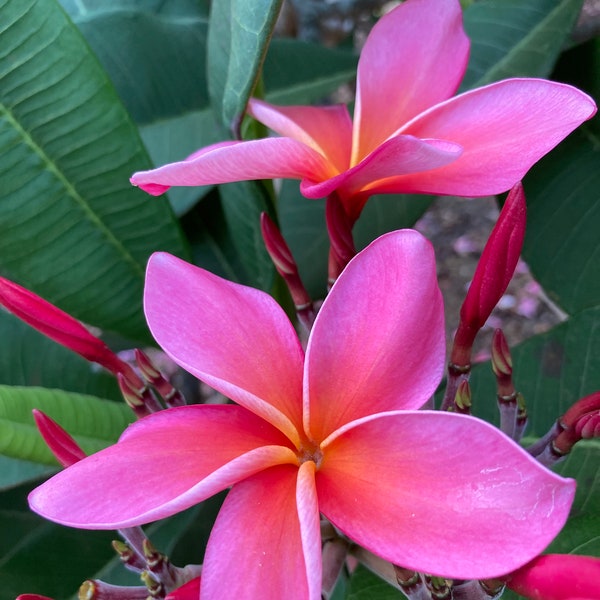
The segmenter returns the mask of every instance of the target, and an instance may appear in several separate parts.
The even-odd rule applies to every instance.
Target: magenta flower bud
[[[180,406],[185,404],[185,400],[181,392],[174,387],[163,375],[153,363],[148,355],[139,349],[135,349],[135,353],[136,363],[144,378],[147,382],[153,386],[164,401],[166,405],[170,407],[175,406]]]
[[[561,457],[569,453],[574,445],[582,439],[589,439],[600,436],[600,392],[596,392],[578,400],[558,421],[558,427],[559,433],[552,442],[551,449],[557,456]]]
[[[92,334],[77,320],[57,307],[28,290],[11,281],[0,277],[0,304],[16,316],[49,338],[75,352],[87,360],[99,364],[115,375],[120,373],[136,387],[142,387],[143,383],[128,364],[123,361],[101,340]]]
[[[600,598],[600,559],[589,556],[567,555],[542,555],[531,561],[507,578],[507,587],[531,600],[573,600],[577,598]]]
[[[460,312],[460,323],[455,338],[452,355],[452,364],[463,365],[469,363],[472,344],[477,333],[485,323],[494,308],[504,293],[512,277],[520,255],[525,233],[526,217],[526,206],[524,192],[520,181],[510,190],[497,222],[492,231],[481,256]]]
[[[73,438],[59,425],[53,419],[35,408],[32,412],[37,427],[47,445],[60,464],[64,467],[70,466],[82,459],[86,457],[85,453]]]
[[[35,594],[21,594],[15,599],[18,600],[52,600],[52,599],[41,595]]]
[[[600,410],[600,390],[578,400],[574,405],[570,407],[560,420],[560,424],[563,429],[566,429],[572,426],[584,415],[591,412]]]
[[[200,591],[200,577],[196,577],[183,585],[172,591],[166,596],[165,600],[198,600]]]

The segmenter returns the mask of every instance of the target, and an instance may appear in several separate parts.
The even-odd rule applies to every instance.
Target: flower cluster
[[[281,306],[267,293],[231,282],[167,253],[154,253],[147,264],[143,308],[154,339],[176,364],[231,400],[220,404],[184,404],[183,398],[139,350],[136,371],[70,316],[15,284],[0,278],[0,303],[42,332],[114,373],[138,418],[113,445],[87,457],[67,432],[41,412],[34,413],[39,429],[65,468],[30,493],[30,508],[45,518],[70,527],[119,530],[131,545],[115,545],[125,565],[146,577],[130,598],[150,594],[173,599],[320,600],[350,553],[384,575],[389,572],[409,598],[433,598],[454,588],[466,599],[490,597],[506,585],[532,598],[582,598],[592,587],[573,586],[560,568],[556,586],[547,584],[560,557],[538,557],[564,526],[574,499],[576,482],[548,471],[549,457],[568,452],[578,440],[599,435],[598,394],[581,400],[534,449],[522,449],[509,349],[501,333],[495,337],[494,368],[504,405],[500,429],[470,415],[469,363],[472,343],[513,276],[525,232],[525,196],[519,180],[534,163],[596,111],[592,99],[569,85],[534,79],[509,79],[454,96],[465,72],[469,51],[458,0],[407,0],[378,21],[366,43],[358,67],[356,107],[353,122],[345,107],[274,106],[252,98],[247,112],[280,135],[252,141],[224,142],[199,150],[184,161],[132,175],[132,183],[155,195],[174,185],[197,185],[263,178],[296,177],[306,198],[330,198],[327,219],[338,266],[331,289],[317,312],[304,289],[294,259],[275,224],[264,216],[262,226],[267,249],[288,285],[308,338],[304,344]],[[445,363],[444,311],[432,245],[418,231],[404,229],[380,237],[355,256],[351,230],[371,194],[401,192],[478,196],[510,190],[509,197],[487,245],[462,308],[442,410],[435,410],[432,398],[444,375]],[[229,490],[211,531],[202,567],[177,569],[146,540],[138,527],[190,508],[223,490]],[[598,560],[581,556],[572,563],[590,579],[598,572]],[[105,583],[88,581],[85,593],[111,588],[112,599],[128,597]]]

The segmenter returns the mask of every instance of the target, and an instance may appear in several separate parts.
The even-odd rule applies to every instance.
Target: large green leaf
[[[201,11],[188,8],[182,15],[165,13],[164,6],[148,0],[115,6],[110,3],[79,11],[78,6],[68,6],[75,22],[112,80],[121,99],[132,116],[140,126],[140,133],[155,166],[182,159],[199,148],[221,140],[225,135],[209,106],[206,78],[206,44],[208,21]],[[267,100],[277,103],[306,103],[320,98],[354,76],[357,58],[352,53],[328,48],[295,40],[275,39],[269,46],[264,65],[264,77]],[[197,188],[174,187],[167,194],[176,214],[183,214],[210,190],[211,185]]]
[[[238,258],[247,275],[242,279],[242,283],[268,291],[272,289],[275,273],[274,265],[266,251],[262,237],[260,225],[260,216],[262,212],[272,213],[271,200],[262,182],[248,181],[242,181],[221,186],[219,192],[221,199],[221,204],[229,235]]]
[[[212,105],[222,124],[230,131],[236,131],[248,99],[254,88],[260,74],[260,70],[279,11],[282,0],[257,0],[251,3],[244,0],[222,0],[212,4],[209,27],[208,48],[208,85]]]
[[[187,17],[199,14],[206,16],[208,12],[208,0],[178,0],[174,2],[165,2],[165,0],[121,0],[117,3],[113,0],[59,0],[62,6],[72,19],[85,18],[90,15],[113,11],[115,8],[145,12],[170,16]]]
[[[269,46],[263,67],[263,80],[266,98],[271,102],[278,104],[304,104],[324,98],[339,86],[352,80],[355,76],[358,56],[348,51],[324,47],[320,45],[292,39],[273,39]]]
[[[1,385],[0,390],[0,454],[43,464],[57,465],[56,461],[40,435],[33,421],[32,409],[39,409],[59,423],[68,432],[72,435],[88,455],[113,443],[134,418],[132,412],[125,404],[108,401],[91,396],[43,388],[9,386]]]
[[[3,532],[3,542],[7,547],[0,560],[0,600],[13,600],[18,595],[26,592],[49,595],[56,600],[65,600],[72,597],[77,591],[82,582],[100,566],[115,555],[110,544],[112,540],[118,538],[115,532],[84,531],[58,526],[44,521],[36,515],[9,510],[0,510],[0,526]]]
[[[565,461],[556,469],[562,476],[574,478],[578,482],[576,495],[572,508],[570,518],[564,529],[550,546],[547,552],[560,553],[593,554],[600,557],[600,468],[600,439],[578,442]]]
[[[534,77],[548,77],[559,54],[568,39],[581,8],[582,0],[483,0],[471,4],[464,14],[465,29],[472,43],[471,57],[461,90],[483,85],[505,78],[521,76]]]
[[[209,106],[205,67],[208,24],[207,19],[200,16],[176,17],[137,10],[116,8],[112,10],[83,14],[74,21],[109,75],[125,106],[136,123],[142,125],[177,116]]]
[[[128,178],[133,171],[150,167],[143,145],[109,81],[79,33],[54,0],[2,0],[0,4],[1,39],[0,73],[0,271],[30,288],[85,321],[139,340],[148,336],[141,309],[141,300],[145,263],[152,250],[161,249],[181,254],[185,251],[179,230],[166,203],[149,201],[144,193],[130,186]]]
[[[44,476],[54,472],[56,468],[29,461],[25,461],[0,455],[0,492],[5,490],[10,489],[27,482],[36,480]]]
[[[600,246],[598,242],[600,225],[600,140],[588,131],[575,134],[535,166],[525,180],[525,187],[528,203],[528,225],[523,254],[533,273],[551,299],[571,314],[586,308],[600,306]]]

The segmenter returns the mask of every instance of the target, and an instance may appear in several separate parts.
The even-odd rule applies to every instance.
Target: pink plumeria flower
[[[225,280],[165,253],[154,254],[148,264],[144,309],[155,339],[175,362],[237,403],[225,405],[189,405],[153,414],[128,427],[117,444],[72,465],[33,491],[29,499],[32,509],[48,519],[70,526],[95,529],[114,529],[138,525],[173,515],[231,486],[213,528],[204,557],[200,597],[204,599],[320,600],[322,574],[320,513],[349,538],[384,559],[410,569],[458,579],[489,578],[513,571],[534,557],[552,540],[567,519],[576,483],[549,472],[493,426],[472,417],[444,412],[418,410],[436,389],[444,368],[444,318],[432,247],[421,234],[406,229],[377,239],[349,263],[325,300],[313,326],[305,353],[290,321],[270,295]]]
[[[594,100],[573,87],[540,79],[508,79],[454,96],[466,71],[470,44],[463,27],[459,0],[407,0],[378,21],[365,43],[358,66],[356,103],[353,123],[345,106],[314,107],[304,106],[276,106],[252,98],[247,112],[282,137],[242,142],[225,142],[204,148],[183,161],[132,175],[132,183],[157,196],[172,186],[193,186],[254,179],[285,178],[301,179],[301,192],[308,198],[321,198],[337,192],[352,220],[356,219],[369,196],[379,193],[428,193],[441,195],[482,196],[504,192],[521,180],[530,167],[596,111]]]

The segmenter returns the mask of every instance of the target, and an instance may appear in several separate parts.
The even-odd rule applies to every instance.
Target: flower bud
[[[119,372],[125,377],[136,387],[144,385],[130,366],[119,358],[104,342],[92,334],[78,321],[67,313],[28,290],[7,279],[0,277],[0,304],[16,316],[46,336],[58,343],[70,349],[89,361],[98,363],[116,376]]]
[[[507,587],[531,600],[571,600],[577,598],[600,598],[600,559],[588,556],[568,555],[541,555],[522,567],[507,578]]]
[[[64,467],[68,467],[86,457],[85,453],[73,438],[59,425],[52,419],[39,410],[33,409],[33,414],[34,420],[39,431],[47,445],[60,464]]]
[[[183,585],[172,591],[166,596],[165,600],[198,600],[200,592],[200,577],[196,577]]]
[[[496,305],[504,293],[512,277],[520,255],[524,239],[526,220],[526,206],[524,192],[520,181],[510,191],[496,223],[484,248],[460,312],[460,322],[455,338],[451,361],[455,365],[464,365],[470,362],[471,347],[477,333],[485,323]]]

